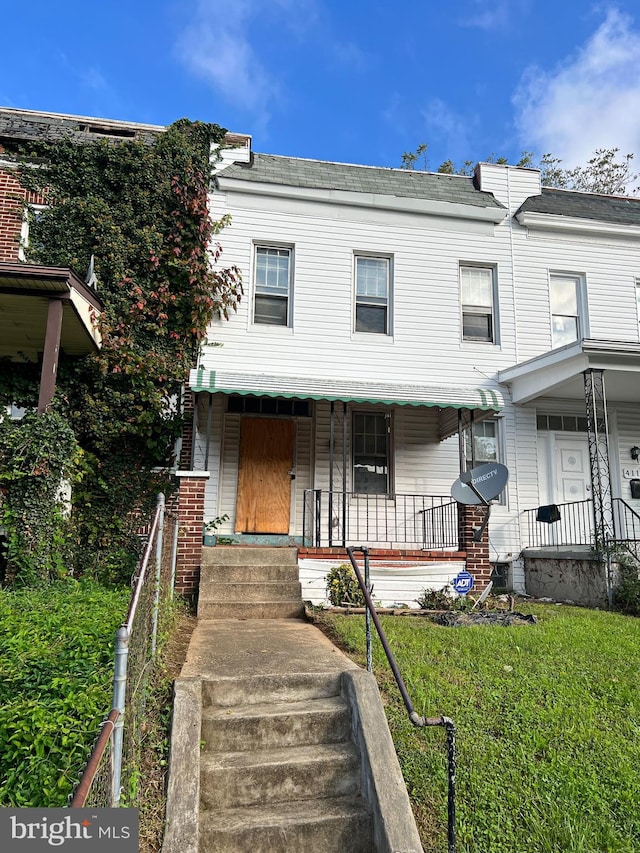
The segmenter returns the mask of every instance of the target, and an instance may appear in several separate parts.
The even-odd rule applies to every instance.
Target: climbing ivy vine
[[[217,234],[228,222],[210,220],[207,199],[211,179],[210,150],[225,138],[222,127],[182,119],[151,140],[97,140],[83,143],[71,136],[55,141],[40,141],[12,152],[21,159],[21,181],[26,188],[46,197],[49,206],[30,222],[28,261],[73,268],[82,276],[94,256],[99,296],[106,307],[98,322],[104,345],[96,355],[77,360],[61,358],[54,408],[73,432],[82,451],[83,477],[74,491],[73,516],[76,529],[75,561],[79,570],[117,579],[131,568],[128,559],[136,542],[131,510],[145,511],[164,482],[174,443],[181,429],[180,390],[213,317],[228,317],[242,296],[242,282],[237,268],[222,268]],[[0,379],[0,402],[34,406],[37,386],[26,365],[4,365]]]

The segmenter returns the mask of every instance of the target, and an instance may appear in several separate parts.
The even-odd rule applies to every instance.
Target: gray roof
[[[620,224],[640,226],[640,199],[614,196],[600,195],[592,193],[543,188],[541,195],[531,196],[522,204],[516,214],[523,212],[530,212]]]
[[[0,107],[0,140],[33,141],[52,141],[69,135],[82,141],[90,141],[98,138],[131,139],[140,139],[149,142],[165,129],[159,126],[96,118],[5,108]]]
[[[473,178],[460,176],[400,169],[362,166],[255,153],[250,164],[233,164],[220,173],[220,178],[307,188],[357,192],[437,201],[469,205],[486,208],[504,208],[492,194],[480,191],[475,187]]]

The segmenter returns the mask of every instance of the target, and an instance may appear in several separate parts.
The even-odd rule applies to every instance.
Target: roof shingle
[[[223,171],[220,177],[259,183],[278,184],[285,186],[366,193],[437,201],[488,208],[504,208],[491,194],[477,190],[471,177],[389,168],[364,166],[302,159],[255,153],[252,158],[252,163],[246,165],[234,164]]]

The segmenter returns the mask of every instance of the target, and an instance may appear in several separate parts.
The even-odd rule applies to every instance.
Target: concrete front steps
[[[370,853],[374,850],[372,814],[361,795],[362,768],[359,753],[351,739],[351,708],[341,693],[339,674],[316,674],[311,678],[281,676],[236,680],[232,689],[221,689],[221,683],[203,681],[200,770],[199,837],[198,853],[303,853]]]
[[[203,547],[198,608],[198,618],[203,619],[237,618],[242,619],[283,618],[294,618],[303,615],[303,606],[298,572],[296,548],[278,547],[236,546]]]

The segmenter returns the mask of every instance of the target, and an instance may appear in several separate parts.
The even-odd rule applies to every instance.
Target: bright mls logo
[[[56,848],[67,851],[106,853],[138,853],[138,809],[72,809],[68,808],[46,809],[22,809],[2,808],[0,812],[0,850],[11,853],[39,853]]]

